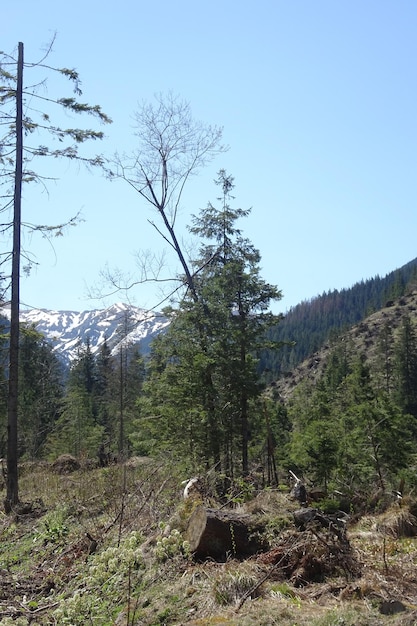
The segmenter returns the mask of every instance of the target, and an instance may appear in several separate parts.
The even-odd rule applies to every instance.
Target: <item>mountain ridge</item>
[[[280,377],[285,376],[311,355],[317,352],[331,337],[359,323],[371,313],[379,310],[397,297],[403,296],[417,285],[417,258],[383,277],[378,276],[358,282],[346,289],[330,291],[312,299],[303,301],[288,311],[277,325],[269,331],[269,339],[282,345],[280,350],[263,350],[260,354],[260,371],[264,373],[265,382],[270,383]],[[116,303],[106,308],[83,311],[66,310],[32,309],[21,310],[20,317],[22,322],[34,326],[53,346],[53,350],[68,367],[76,356],[80,345],[89,338],[92,353],[97,354],[105,338],[113,355],[117,353],[122,339],[139,345],[143,354],[148,353],[151,340],[169,325],[169,320],[160,313],[123,303]],[[10,309],[4,306],[0,310],[6,318],[10,318]]]
[[[147,310],[129,304],[117,303],[103,309],[96,309],[78,312],[67,310],[63,311],[43,309],[20,310],[20,321],[34,327],[39,332],[52,344],[54,353],[68,366],[76,358],[80,345],[89,340],[92,353],[96,354],[106,340],[113,354],[117,353],[122,343],[138,344],[143,353],[149,352],[149,345],[153,338],[168,326],[169,320],[160,313]],[[10,319],[10,308],[2,307],[1,312],[6,318]]]

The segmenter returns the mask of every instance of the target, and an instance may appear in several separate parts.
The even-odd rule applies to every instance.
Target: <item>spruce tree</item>
[[[221,170],[216,183],[221,188],[220,209],[210,204],[194,218],[191,232],[203,240],[193,264],[193,287],[183,299],[166,334],[158,343],[154,353],[150,379],[146,386],[154,410],[164,414],[162,432],[166,441],[172,444],[180,437],[183,455],[190,454],[190,449],[198,450],[197,455],[209,465],[220,467],[231,477],[236,473],[247,474],[249,466],[249,441],[255,425],[257,414],[255,403],[261,392],[257,354],[265,346],[267,329],[279,320],[268,311],[271,301],[281,298],[281,291],[261,279],[259,270],[260,254],[244,236],[236,225],[237,220],[248,215],[248,211],[230,208],[234,179]],[[155,399],[164,397],[163,407]]]
[[[69,453],[79,456],[96,456],[98,450],[104,439],[105,427],[99,423],[99,407],[98,380],[96,360],[92,352],[90,339],[88,335],[84,345],[80,343],[77,356],[71,365],[65,398],[63,404],[63,409],[54,429],[48,438],[47,447],[49,456],[55,456],[62,453]]]
[[[115,399],[115,364],[106,336],[95,359],[96,367],[96,393],[97,415],[97,422],[104,427],[107,441],[112,442],[114,438],[114,425],[116,412]]]
[[[289,404],[288,410],[293,426],[290,436],[289,455],[297,474],[308,474],[315,482],[326,490],[330,481],[334,476],[338,463],[341,438],[340,422],[336,420],[332,411],[332,399],[334,391],[328,384],[328,380],[325,376],[314,385],[307,383],[300,385]]]
[[[20,454],[30,459],[41,458],[43,454],[43,449],[49,432],[53,429],[61,411],[64,390],[62,365],[52,350],[52,347],[43,336],[32,327],[25,327],[21,330],[19,376],[19,416]]]
[[[396,386],[396,391],[395,395],[398,404],[404,412],[414,416],[413,430],[417,434],[417,333],[409,315],[405,315],[400,327],[394,350],[395,354],[395,367],[394,367]]]
[[[381,389],[385,390],[386,394],[391,394],[393,385],[394,352],[393,348],[394,344],[393,335],[393,331],[390,323],[386,322],[383,326],[379,335],[377,345],[377,353],[378,357],[376,365],[376,378]]]
[[[373,373],[363,354],[355,355],[341,345],[336,347],[319,381],[299,384],[288,405],[288,413],[292,423],[289,448],[290,458],[296,468],[318,481],[325,487],[332,481],[339,490],[358,491],[368,490],[371,484],[386,491],[388,485],[394,485],[399,473],[410,463],[413,446],[408,416],[394,403],[390,395],[376,385]],[[344,363],[350,364],[346,369],[340,367]]]
[[[396,407],[386,392],[377,391],[374,387],[370,369],[364,355],[359,355],[353,363],[352,371],[346,378],[341,387],[344,407],[341,416],[345,423],[346,435],[341,449],[349,451],[349,458],[344,467],[339,468],[345,476],[351,473],[352,479],[358,484],[366,485],[367,481],[372,481],[382,489],[386,489],[388,480],[396,475],[398,471],[407,466],[410,460],[411,446],[410,425],[406,415]]]

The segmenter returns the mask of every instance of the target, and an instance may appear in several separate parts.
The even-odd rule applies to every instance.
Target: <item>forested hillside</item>
[[[342,354],[345,362],[344,368],[347,369],[348,358],[361,357],[367,364],[375,380],[379,380],[379,387],[389,390],[401,386],[398,377],[394,376],[394,371],[401,361],[401,355],[408,351],[407,358],[411,360],[406,369],[412,374],[413,342],[414,330],[417,324],[417,286],[409,286],[406,294],[388,302],[380,309],[359,322],[334,335],[315,352],[311,354],[290,371],[271,383],[270,387],[283,401],[288,402],[299,386],[316,386],[326,377],[333,378],[332,367],[339,361]],[[408,349],[398,350],[399,339],[403,334]],[[414,386],[410,381],[410,390]],[[386,381],[382,384],[381,377]],[[404,327],[407,331],[404,336]]]
[[[274,341],[287,343],[278,351],[263,351],[261,357],[260,368],[265,374],[266,380],[271,381],[290,371],[304,359],[318,350],[327,340],[341,331],[356,324],[375,311],[379,310],[388,302],[405,294],[417,277],[417,259],[414,259],[399,269],[392,271],[383,278],[379,276],[359,282],[350,288],[330,291],[312,299],[304,301],[289,310],[279,324],[270,331],[269,335]]]

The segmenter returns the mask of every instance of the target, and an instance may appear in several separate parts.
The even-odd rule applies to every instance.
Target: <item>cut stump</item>
[[[216,560],[224,560],[228,555],[239,558],[246,557],[265,550],[267,547],[262,539],[262,525],[250,515],[229,510],[219,510],[206,508],[202,504],[195,509],[190,518],[186,535],[192,552],[197,559],[202,559],[210,557]]]

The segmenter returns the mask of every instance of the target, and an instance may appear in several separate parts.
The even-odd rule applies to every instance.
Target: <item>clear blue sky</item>
[[[417,92],[417,2],[413,0],[214,0],[205,3],[194,0],[126,1],[108,4],[91,0],[66,2],[22,0],[2,6],[1,49],[10,53],[22,40],[27,61],[38,61],[44,44],[57,32],[51,65],[77,68],[82,78],[83,100],[101,106],[115,122],[105,129],[107,140],[90,148],[107,154],[135,148],[132,116],[140,100],[152,100],[155,93],[173,91],[189,101],[195,118],[224,128],[224,140],[231,149],[199,174],[186,193],[181,214],[182,224],[208,202],[216,200],[215,173],[222,167],[235,177],[236,206],[253,209],[250,217],[241,223],[242,229],[262,254],[262,277],[282,289],[283,298],[276,310],[285,310],[324,291],[346,288],[361,280],[388,273],[417,257]],[[99,307],[125,298],[120,294],[103,301],[88,300],[88,291],[100,282],[100,272],[107,264],[134,275],[136,251],[162,246],[147,219],[153,216],[143,201],[128,187],[64,164],[50,169],[60,179],[48,185],[49,194],[28,188],[24,192],[23,218],[30,222],[57,223],[81,210],[85,221],[51,246],[42,239],[25,240],[25,244],[36,256],[39,265],[22,283],[22,302],[33,307],[80,310]],[[160,299],[156,287],[139,287],[130,295],[136,305],[150,308]],[[57,87],[52,79],[47,89],[50,95],[71,95],[62,80]]]

